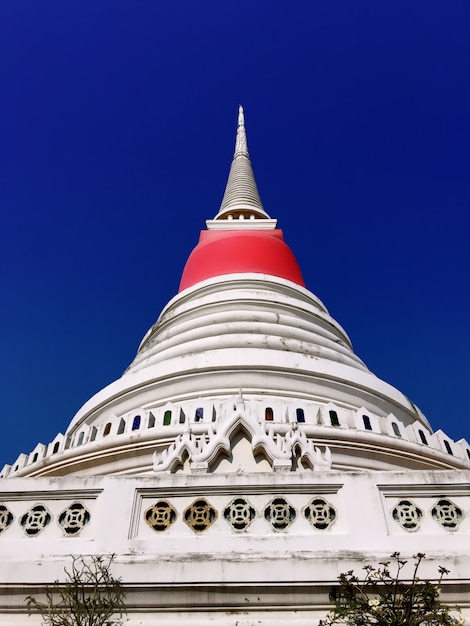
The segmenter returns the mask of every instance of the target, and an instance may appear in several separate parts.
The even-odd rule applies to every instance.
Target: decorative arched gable
[[[250,441],[253,456],[261,454],[267,459],[274,471],[290,471],[293,467],[293,462],[296,457],[315,470],[331,468],[331,454],[328,447],[322,453],[295,423],[289,424],[282,434],[276,431],[272,422],[259,422],[246,412],[243,402],[237,401],[234,412],[225,415],[220,421],[211,423],[208,431],[202,434],[195,434],[190,428],[176,438],[173,444],[161,454],[155,452],[153,456],[153,468],[155,472],[173,472],[183,464],[184,457],[188,456],[191,473],[208,472],[221,455],[230,456],[232,443],[237,433],[243,431]]]

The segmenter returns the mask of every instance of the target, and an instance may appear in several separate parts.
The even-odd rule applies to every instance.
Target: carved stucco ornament
[[[246,413],[243,402],[238,401],[233,412],[228,413],[218,422],[211,422],[206,433],[196,435],[189,429],[177,437],[171,445],[161,453],[153,453],[153,471],[158,472],[173,472],[188,459],[191,473],[206,473],[214,462],[223,454],[228,456],[231,451],[231,440],[238,431],[244,431],[250,441],[253,455],[263,453],[272,466],[273,471],[292,471],[295,458],[315,470],[331,469],[331,452],[327,446],[323,452],[310,441],[303,431],[299,429],[297,423],[282,424],[282,432],[276,432],[276,425],[271,422],[259,422]]]

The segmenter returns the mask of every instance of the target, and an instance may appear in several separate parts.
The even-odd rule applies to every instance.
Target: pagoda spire
[[[238,122],[236,139],[235,146],[234,159],[238,157],[243,156],[249,159],[249,155],[248,151],[246,133],[244,118],[244,111],[242,105],[239,105]]]
[[[238,123],[234,154],[225,191],[220,208],[215,220],[248,219],[263,220],[270,219],[263,207],[259,194],[254,176],[248,151],[243,107],[239,105]]]

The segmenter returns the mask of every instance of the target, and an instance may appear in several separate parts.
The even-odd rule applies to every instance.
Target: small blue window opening
[[[103,433],[103,437],[109,436],[111,428],[111,424],[109,421],[105,426]]]
[[[302,423],[306,422],[305,421],[305,419],[304,410],[301,408],[297,408],[296,411],[296,418],[297,422]]]
[[[365,415],[362,416],[363,420],[364,426],[366,430],[372,430],[372,428],[369,416]]]
[[[395,423],[393,422],[391,423],[394,434],[398,437],[401,437],[401,434],[398,425]]]
[[[203,420],[204,411],[202,407],[200,407],[196,409],[195,414],[195,421],[198,422]]]
[[[60,444],[60,442],[56,442],[54,445],[52,454],[53,453],[54,454],[58,452]]]
[[[78,447],[79,446],[82,445],[84,438],[84,431],[82,431],[79,435],[77,442]]]
[[[171,410],[168,410],[164,412],[163,425],[166,426],[171,424],[172,412]]]
[[[140,415],[136,415],[135,417],[134,415],[132,426],[132,431],[134,431],[140,429],[141,421],[141,417]]]
[[[448,453],[448,454],[453,455],[453,452],[449,443],[447,440],[444,440],[444,444]]]
[[[148,419],[148,428],[151,428],[155,426],[155,417],[150,411]]]
[[[266,407],[265,410],[265,421],[273,421],[273,409],[270,407]]]
[[[425,445],[428,445],[428,443],[425,435],[423,431],[422,430],[418,430],[418,433],[420,437],[421,442]]]
[[[330,410],[329,412],[330,422],[332,426],[340,426],[340,423],[338,417],[337,412],[333,410]]]

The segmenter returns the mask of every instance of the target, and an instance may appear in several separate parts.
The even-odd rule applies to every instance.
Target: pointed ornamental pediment
[[[250,442],[252,456],[263,455],[269,463],[273,471],[292,471],[299,461],[305,466],[313,470],[325,470],[331,468],[331,453],[327,447],[322,451],[314,445],[296,423],[283,426],[282,432],[276,432],[276,425],[268,422],[258,423],[238,402],[234,412],[220,421],[211,423],[208,432],[196,434],[188,430],[177,437],[173,444],[161,453],[155,452],[153,456],[153,471],[158,472],[167,472],[172,473],[187,463],[191,473],[207,473],[223,457],[230,456],[235,436],[242,431]]]

